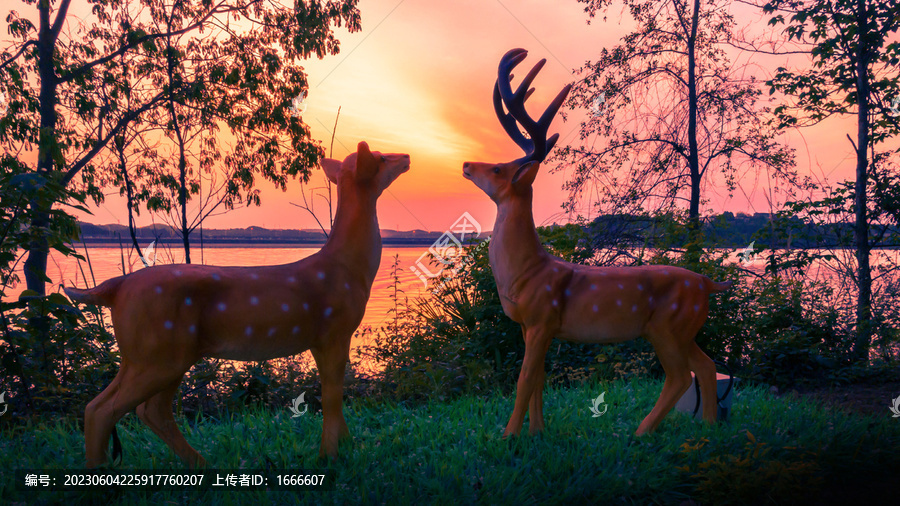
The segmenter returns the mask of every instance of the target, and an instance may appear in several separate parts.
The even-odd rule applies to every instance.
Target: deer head
[[[531,186],[542,162],[558,140],[559,134],[554,134],[548,140],[547,133],[550,124],[571,89],[571,85],[565,86],[547,108],[537,121],[533,120],[524,108],[524,103],[535,89],[529,87],[546,62],[545,58],[540,60],[525,77],[514,93],[511,88],[512,70],[528,55],[525,49],[512,49],[503,56],[499,65],[497,80],[494,87],[493,99],[495,111],[501,124],[509,136],[526,154],[521,158],[505,163],[465,162],[463,168],[464,177],[471,180],[494,201],[498,203],[516,195],[530,195]],[[529,136],[528,139],[519,131],[519,124]]]
[[[320,164],[329,180],[340,188],[341,184],[352,181],[356,187],[369,191],[376,199],[400,175],[409,170],[410,158],[408,154],[384,154],[378,151],[372,152],[366,142],[362,141],[358,145],[358,151],[349,155],[342,161],[329,158],[320,159]]]

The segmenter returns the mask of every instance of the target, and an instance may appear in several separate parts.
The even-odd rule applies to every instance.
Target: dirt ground
[[[892,400],[900,396],[900,380],[882,383],[861,383],[835,387],[822,387],[800,391],[794,390],[783,392],[778,392],[778,395],[800,395],[811,398],[831,407],[844,409],[849,411],[876,417],[892,417],[891,407]]]

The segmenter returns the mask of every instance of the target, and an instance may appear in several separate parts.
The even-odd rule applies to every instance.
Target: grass
[[[335,492],[101,491],[86,493],[21,491],[12,486],[14,468],[83,468],[83,435],[74,421],[51,421],[4,430],[0,441],[2,472],[0,495],[6,503],[185,504],[294,504],[298,503],[457,504],[534,504],[539,503],[680,504],[689,499],[706,504],[772,504],[836,500],[853,487],[870,486],[890,477],[889,469],[900,469],[900,420],[891,418],[886,398],[884,415],[867,417],[830,409],[804,399],[773,398],[763,388],[738,388],[730,421],[708,426],[680,413],[670,413],[654,434],[635,439],[633,432],[655,402],[662,382],[634,380],[544,391],[546,430],[540,435],[502,440],[501,434],[512,408],[512,397],[499,395],[486,399],[464,397],[448,402],[409,407],[357,401],[343,409],[354,440],[341,447],[341,457],[328,465],[337,471]],[[259,410],[181,423],[187,438],[206,458],[212,468],[316,468],[321,425],[320,412],[292,419],[287,408],[276,413]],[[157,437],[131,414],[119,424],[124,450],[122,469],[181,469],[185,467]],[[605,391],[608,410],[602,417],[591,417],[590,400]],[[868,493],[866,487],[853,496],[857,499]]]

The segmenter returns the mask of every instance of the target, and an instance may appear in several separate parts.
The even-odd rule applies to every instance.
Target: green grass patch
[[[870,418],[830,409],[802,399],[775,398],[759,387],[738,388],[730,420],[710,427],[678,412],[669,414],[654,434],[635,439],[633,432],[656,401],[662,382],[633,380],[585,385],[577,388],[548,388],[544,394],[546,431],[535,437],[527,435],[527,420],[522,437],[505,440],[500,437],[512,409],[513,397],[463,398],[411,407],[358,401],[343,408],[354,440],[342,446],[339,460],[324,465],[317,462],[321,425],[320,412],[292,419],[287,408],[276,413],[258,410],[180,422],[187,438],[208,461],[211,468],[335,468],[338,483],[334,492],[230,492],[102,490],[88,493],[24,491],[13,487],[13,469],[81,469],[84,464],[83,433],[74,421],[51,421],[5,429],[2,434],[0,497],[11,503],[204,504],[386,503],[391,504],[525,504],[546,503],[679,504],[688,499],[707,504],[775,504],[834,499],[834,489],[868,485],[889,477],[889,469],[900,469],[900,419],[892,419],[886,403],[884,415]],[[125,452],[121,469],[184,469],[182,462],[131,413],[118,425]],[[591,417],[591,400],[604,391],[608,410],[602,417]]]

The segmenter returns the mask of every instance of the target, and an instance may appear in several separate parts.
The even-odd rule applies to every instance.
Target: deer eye
[[[500,167],[499,166],[495,166],[493,170],[493,171],[495,174],[499,174],[501,171]]]

